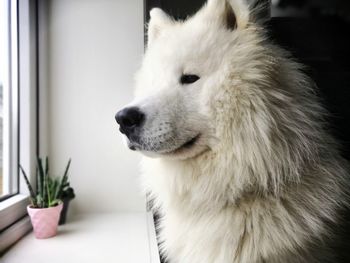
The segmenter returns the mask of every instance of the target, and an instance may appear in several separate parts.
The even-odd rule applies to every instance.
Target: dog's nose
[[[145,118],[145,113],[141,112],[139,108],[135,107],[129,107],[123,109],[116,114],[115,118],[117,122],[120,126],[120,131],[126,135],[128,136],[131,132],[133,132],[142,125]]]

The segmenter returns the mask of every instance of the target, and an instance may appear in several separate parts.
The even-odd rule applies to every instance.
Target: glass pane
[[[18,173],[16,172],[14,161],[16,159],[14,154],[17,154],[17,128],[13,126],[17,124],[17,96],[17,22],[16,1],[4,0],[0,0],[0,198],[13,194],[17,192],[17,181]]]

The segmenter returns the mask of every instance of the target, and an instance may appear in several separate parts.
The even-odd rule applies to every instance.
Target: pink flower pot
[[[61,202],[60,204],[54,207],[44,208],[33,208],[29,206],[27,206],[27,210],[29,215],[31,219],[32,225],[34,230],[34,234],[36,238],[41,239],[49,238],[55,236],[57,233],[57,228],[61,210],[62,210],[63,205]]]

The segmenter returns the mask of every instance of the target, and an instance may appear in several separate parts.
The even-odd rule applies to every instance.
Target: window
[[[18,193],[18,170],[17,166],[18,160],[18,132],[18,86],[17,53],[18,47],[17,42],[18,31],[17,22],[17,1],[11,1],[1,0],[0,3],[0,86],[0,201],[17,193]]]
[[[29,203],[28,191],[22,177],[19,174],[18,164],[20,163],[28,173],[29,177],[35,175],[35,168],[38,136],[37,131],[38,119],[37,121],[38,111],[37,97],[38,84],[37,57],[38,41],[37,31],[38,23],[38,0],[0,0],[0,254],[20,237],[30,230],[30,223],[26,211],[26,207]],[[35,178],[29,178],[35,186]]]

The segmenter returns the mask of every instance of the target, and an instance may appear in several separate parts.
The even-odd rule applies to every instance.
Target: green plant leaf
[[[33,206],[36,207],[37,205],[36,199],[36,195],[32,187],[24,170],[22,166],[20,164],[19,167],[22,173],[28,188],[28,189],[30,193],[30,195],[31,199],[30,197]]]
[[[48,156],[46,156],[45,165],[45,175],[48,176],[49,172],[49,163]]]
[[[43,205],[43,199],[41,195],[37,195],[36,198],[37,202],[37,206],[40,208],[41,208],[45,207]]]
[[[58,199],[55,199],[51,201],[49,205],[49,207],[52,207],[57,205],[62,201]]]
[[[65,188],[68,181],[68,173],[71,162],[71,159],[69,159],[69,160],[66,167],[63,177],[61,178],[60,187],[60,188],[56,197],[57,198],[61,199],[64,188],[64,186]]]
[[[55,199],[59,199],[59,196],[58,196],[61,186],[61,184],[59,178],[56,178],[55,182],[56,182],[55,192],[54,193],[54,197]]]
[[[42,163],[42,160],[39,156],[37,159],[37,171],[38,175],[37,177],[39,182],[38,186],[39,185],[38,193],[42,196],[43,202],[42,202],[45,207],[46,203],[47,198],[46,187],[45,182],[46,184],[45,176]]]
[[[46,202],[48,207],[50,207],[51,200],[50,187],[50,179],[48,175],[46,176],[45,174],[45,179],[46,193],[47,197]]]

